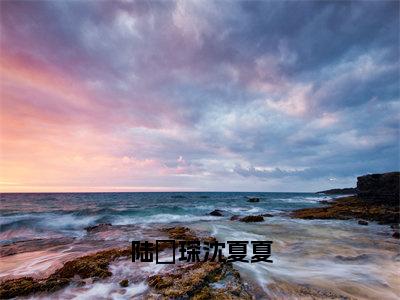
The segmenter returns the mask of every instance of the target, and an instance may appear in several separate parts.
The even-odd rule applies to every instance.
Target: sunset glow
[[[310,191],[341,186],[354,186],[356,175],[399,169],[399,22],[398,18],[399,2],[366,2],[362,3],[332,2],[284,2],[276,6],[274,1],[257,2],[219,1],[68,1],[1,1],[0,112],[0,192],[83,191],[202,191],[207,190]],[[332,27],[331,16],[341,25]],[[287,14],[295,10],[298,18]]]

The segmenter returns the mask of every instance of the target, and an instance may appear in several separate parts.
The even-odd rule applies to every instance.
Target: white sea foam
[[[206,215],[202,216],[190,215],[191,214],[185,215],[163,214],[155,214],[155,215],[139,217],[119,217],[112,223],[115,225],[141,224],[165,223],[180,222],[208,221],[217,220],[220,218],[218,217]]]

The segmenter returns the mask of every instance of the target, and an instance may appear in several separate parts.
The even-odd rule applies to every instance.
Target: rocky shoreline
[[[150,299],[163,299],[180,298],[203,299],[253,299],[241,280],[238,271],[234,269],[231,263],[225,262],[207,262],[188,263],[183,266],[179,266],[168,272],[147,278],[147,282],[150,288],[145,298]],[[124,260],[128,263],[132,255],[132,248],[114,248],[79,257],[69,261],[46,278],[38,279],[31,277],[24,277],[6,280],[0,283],[0,299],[7,299],[24,296],[28,296],[46,293],[53,293],[71,284],[77,286],[83,286],[88,283],[109,277],[113,275],[109,267],[113,261]],[[198,240],[210,242],[215,241],[215,238],[195,232],[188,228],[178,226],[174,227],[162,228],[160,230],[170,238],[180,240]],[[120,282],[120,286],[129,286],[129,280],[125,279]],[[167,249],[169,245],[161,248],[160,251]],[[103,230],[99,226],[98,230]]]
[[[368,225],[368,221],[378,222],[378,224],[389,224],[394,231],[393,237],[399,238],[399,229],[400,218],[399,207],[399,190],[400,172],[391,172],[392,173],[366,175],[358,177],[357,186],[357,195],[339,198],[328,201],[320,202],[326,206],[321,207],[300,209],[293,211],[290,215],[295,218],[306,219],[338,219],[342,220],[357,219],[360,225]]]

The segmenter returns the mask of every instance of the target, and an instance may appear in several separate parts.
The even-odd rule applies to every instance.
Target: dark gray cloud
[[[124,147],[112,152],[116,155],[128,155],[133,152],[137,158],[159,160],[167,169],[192,176],[189,183],[194,187],[214,188],[212,181],[232,177],[231,187],[243,178],[261,180],[249,189],[269,189],[268,180],[279,177],[283,182],[293,180],[309,180],[328,185],[338,183],[323,179],[342,178],[341,183],[349,182],[348,178],[368,172],[391,171],[399,168],[399,1],[233,1],[146,1],[56,2],[44,1],[24,2],[1,1],[2,51],[36,65],[58,70],[78,80],[97,96],[94,100],[107,112],[101,116],[113,134],[127,141]],[[165,180],[172,186],[175,182],[173,176]],[[91,118],[86,122],[99,123]],[[163,180],[151,178],[155,183]]]

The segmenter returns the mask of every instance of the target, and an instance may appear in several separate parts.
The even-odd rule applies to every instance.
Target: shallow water
[[[257,298],[304,298],[304,287],[317,298],[326,298],[331,295],[339,295],[364,299],[398,299],[400,295],[400,266],[399,241],[391,237],[390,227],[373,224],[361,227],[356,221],[322,220],[299,220],[290,218],[286,212],[294,209],[318,206],[318,201],[328,198],[320,195],[301,193],[84,193],[80,194],[1,194],[1,204],[0,239],[4,249],[8,245],[19,245],[17,254],[0,257],[0,279],[29,275],[40,277],[47,276],[66,261],[86,253],[116,246],[128,246],[131,240],[152,240],[163,237],[157,229],[168,226],[180,225],[213,235],[221,242],[229,240],[273,240],[272,255],[273,263],[233,263]],[[56,297],[66,299],[90,299],[102,297],[116,299],[144,298],[147,290],[146,277],[161,271],[165,266],[152,263],[133,263],[129,261],[117,261],[111,265],[112,277],[80,287],[69,286],[53,295],[41,295],[36,298]],[[270,213],[275,217],[267,217],[263,223],[243,223],[228,220],[233,215],[250,215]],[[88,235],[83,228],[99,223],[113,223],[112,227],[107,230]],[[207,214],[216,208],[224,211],[224,217],[214,217]],[[126,288],[121,288],[117,282],[128,277],[132,283]],[[247,203],[245,196],[257,196],[262,200],[258,203]],[[38,239],[52,242],[42,244],[27,241]],[[53,242],[61,238],[59,245]],[[223,254],[228,255],[226,248]]]

